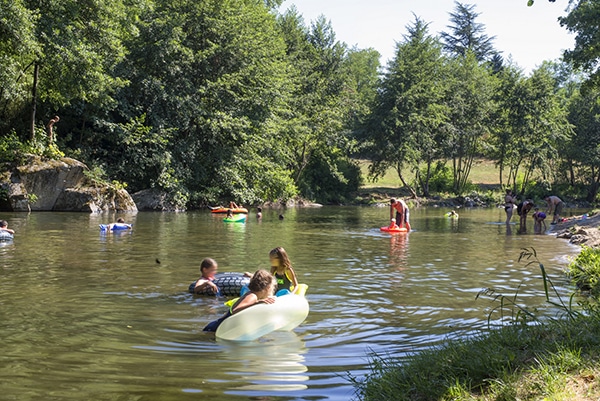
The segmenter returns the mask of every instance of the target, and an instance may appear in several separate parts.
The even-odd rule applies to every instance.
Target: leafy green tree
[[[515,190],[516,175],[514,175],[509,162],[513,154],[513,144],[516,140],[518,136],[518,132],[513,125],[519,106],[517,92],[521,82],[525,79],[522,70],[512,64],[504,66],[496,75],[498,79],[498,85],[494,96],[497,107],[491,116],[493,120],[491,137],[486,142],[486,148],[484,152],[489,157],[497,163],[499,174],[499,182],[501,186],[504,184],[504,173],[507,168],[509,169],[508,180],[509,187],[511,184]]]
[[[289,173],[278,148],[279,122],[276,116],[284,109],[288,94],[284,43],[278,34],[274,17],[264,3],[246,0],[196,2],[185,0],[177,2],[159,2],[141,21],[139,27],[140,34],[129,43],[131,54],[120,68],[132,85],[123,90],[118,119],[127,123],[145,114],[145,123],[160,137],[167,137],[170,163],[159,166],[168,179],[158,183],[155,169],[149,169],[146,174],[153,174],[134,183],[138,189],[151,181],[164,188],[169,181],[177,181],[177,190],[193,204],[216,201],[223,197],[246,203],[261,201],[272,195],[272,188],[285,189],[276,196],[284,198],[295,195],[295,189],[288,182]],[[259,174],[269,177],[270,189],[256,183]]]
[[[566,117],[566,102],[561,101],[556,94],[556,81],[547,65],[542,65],[528,78],[519,77],[515,74],[509,75],[509,81],[502,84],[505,95],[499,106],[502,111],[504,121],[499,124],[501,139],[495,140],[501,144],[502,166],[507,166],[509,170],[508,183],[520,193],[524,194],[534,171],[539,171],[544,179],[549,182],[552,180],[553,163],[558,160],[559,154],[558,149],[564,146],[564,141],[569,137],[571,128]],[[522,173],[521,187],[517,189],[517,178]]]
[[[485,66],[480,65],[473,52],[467,51],[464,57],[454,59],[451,67],[452,75],[448,101],[451,110],[448,125],[448,134],[446,139],[448,154],[452,161],[453,181],[453,191],[460,195],[464,190],[468,182],[468,178],[475,158],[483,153],[482,142],[489,133],[492,121],[490,117],[493,113],[495,106],[493,99],[496,88],[496,79]]]
[[[600,90],[596,88],[582,93],[576,92],[572,98],[569,107],[569,121],[574,127],[572,139],[564,150],[567,155],[579,166],[579,172],[585,179],[587,187],[587,193],[586,200],[589,202],[594,202],[598,193],[600,186]]]
[[[287,57],[290,67],[291,86],[293,91],[289,101],[282,132],[289,169],[296,184],[301,192],[310,198],[339,202],[353,190],[358,188],[358,167],[349,158],[352,142],[350,134],[353,124],[363,118],[367,110],[365,104],[372,98],[374,91],[373,84],[378,65],[374,52],[362,52],[347,49],[346,45],[337,41],[330,23],[323,17],[318,18],[308,29],[294,7],[280,17],[280,26],[287,45]]]
[[[438,40],[428,34],[428,25],[416,16],[415,21],[407,27],[407,33],[402,42],[397,43],[395,58],[391,61],[381,83],[381,88],[369,122],[366,127],[363,136],[371,162],[370,174],[376,177],[382,175],[390,168],[394,168],[403,184],[416,196],[416,190],[409,186],[404,174],[406,166],[418,174],[421,190],[425,196],[429,195],[429,182],[433,163],[443,156],[443,136],[450,110],[446,101],[448,86],[448,75],[447,63],[442,54],[442,47]],[[423,162],[425,166],[425,173],[421,175],[419,166]]]
[[[87,103],[107,104],[113,102],[112,96],[117,89],[123,86],[125,82],[113,73],[114,68],[126,56],[123,40],[132,28],[131,24],[134,1],[117,0],[80,1],[72,0],[51,0],[43,2],[31,0],[24,0],[30,14],[40,16],[35,20],[34,33],[36,42],[40,50],[24,56],[32,61],[24,73],[29,75],[32,87],[32,102],[30,126],[30,138],[33,139],[37,119],[37,106],[40,101],[44,107],[43,118],[50,118],[61,108],[77,100]]]
[[[444,44],[444,50],[454,55],[465,57],[469,52],[473,53],[479,62],[486,60],[493,60],[498,53],[494,48],[493,43],[495,37],[490,37],[485,33],[485,27],[482,23],[477,23],[476,20],[480,13],[475,12],[475,5],[464,4],[459,2],[455,2],[455,11],[450,14],[451,25],[447,25],[451,32],[444,32],[439,33]]]
[[[0,58],[1,62],[0,75],[0,136],[7,135],[11,129],[17,128],[16,124],[21,118],[29,98],[31,80],[31,76],[25,73],[39,50],[34,34],[34,30],[37,18],[25,5],[23,0],[0,0]]]
[[[589,74],[589,81],[588,85],[600,87],[600,2],[593,0],[571,0],[568,15],[559,18],[560,25],[566,27],[568,31],[576,34],[575,39],[575,45],[574,49],[564,51],[564,57],[565,61],[573,63],[577,68],[581,68]]]

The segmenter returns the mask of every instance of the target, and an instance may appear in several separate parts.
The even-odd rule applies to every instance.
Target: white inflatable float
[[[303,294],[307,288],[303,283],[298,286],[304,286],[302,291],[299,289],[298,293],[303,295],[291,294],[283,295],[276,298],[276,302],[272,304],[261,303],[250,307],[226,318],[218,327],[215,334],[218,339],[234,341],[251,341],[274,331],[291,331],[303,322],[309,314],[309,304]]]

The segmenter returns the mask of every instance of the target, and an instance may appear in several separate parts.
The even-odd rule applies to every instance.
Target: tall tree
[[[448,124],[449,135],[446,140],[448,144],[448,156],[452,159],[453,175],[453,189],[455,193],[461,194],[467,185],[470,172],[475,158],[482,153],[482,141],[489,132],[492,121],[490,117],[495,109],[493,98],[496,88],[496,79],[487,68],[479,64],[474,54],[469,51],[464,56],[454,59],[451,68],[453,78],[449,94],[450,120]]]
[[[0,0],[0,58],[1,62],[0,75],[0,136],[6,134],[9,129],[16,128],[17,123],[20,119],[20,115],[29,97],[29,90],[31,86],[31,75],[26,75],[26,72],[40,50],[35,39],[34,30],[37,19],[36,15],[26,8],[23,0]]]
[[[27,71],[32,83],[32,101],[30,135],[32,140],[38,118],[36,109],[38,102],[44,102],[47,118],[57,112],[59,108],[68,105],[75,100],[97,103],[110,103],[115,90],[124,85],[124,81],[113,74],[113,69],[125,56],[124,38],[131,30],[131,22],[136,18],[133,14],[135,0],[100,0],[96,1],[52,0],[42,2],[34,0],[25,0],[26,5],[32,14],[39,15],[35,25],[35,38],[41,51],[29,55],[32,61]]]
[[[487,60],[492,61],[498,53],[494,48],[493,43],[495,36],[491,37],[484,33],[486,27],[482,24],[475,21],[480,14],[474,11],[475,5],[464,4],[459,2],[455,2],[455,10],[450,15],[451,26],[448,24],[449,32],[444,31],[440,33],[441,38],[444,44],[444,50],[454,55],[466,57],[467,52],[472,52],[479,62]]]
[[[584,177],[587,188],[587,193],[586,200],[589,202],[594,202],[600,188],[600,88],[594,88],[587,91],[583,94],[576,92],[572,98],[569,107],[569,121],[574,127],[573,137],[565,149],[566,155],[578,165],[581,176]]]
[[[596,86],[600,86],[600,2],[595,0],[570,0],[570,11],[567,16],[559,18],[560,25],[565,27],[571,32],[576,33],[574,49],[564,51],[564,57],[566,61],[571,62],[577,67],[583,68],[583,70],[590,74],[589,85]]]
[[[407,165],[412,171],[419,172],[421,162],[425,163],[425,174],[419,177],[422,194],[428,195],[431,170],[434,161],[442,156],[441,136],[449,115],[449,109],[445,100],[448,88],[447,64],[442,54],[441,44],[433,37],[428,34],[428,25],[416,16],[415,21],[407,27],[407,32],[402,42],[397,43],[395,57],[388,66],[387,72],[384,76],[378,98],[367,126],[364,132],[364,137],[371,161],[371,175],[378,176],[385,173],[388,168],[394,168],[402,182],[416,197],[416,190],[409,185],[404,172]]]

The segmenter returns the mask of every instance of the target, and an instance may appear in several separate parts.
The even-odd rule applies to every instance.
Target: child
[[[112,223],[108,225],[108,231],[127,229],[127,230],[132,229],[132,228],[131,224],[126,224],[123,218],[118,218],[116,222],[117,223]]]
[[[14,230],[8,228],[8,222],[4,220],[0,220],[0,231],[5,231],[11,234],[14,234]]]
[[[271,304],[275,302],[275,298],[273,295],[276,284],[275,277],[265,270],[258,270],[253,275],[248,286],[250,291],[241,296],[221,318],[210,323],[204,327],[203,331],[215,332],[223,320],[232,315],[259,303],[266,303]]]
[[[195,294],[203,292],[207,290],[211,291],[215,294],[217,294],[219,290],[218,286],[211,281],[213,281],[218,270],[218,265],[216,261],[210,258],[206,258],[201,261],[200,269],[201,277],[189,286],[189,292]]]
[[[256,215],[257,219],[261,219],[262,217],[262,209],[261,207],[257,207],[257,213]]]
[[[533,215],[534,223],[534,233],[538,233],[541,234],[541,233],[546,231],[547,227],[545,222],[546,214],[543,212],[539,211],[539,208],[535,208],[534,211],[535,211]],[[542,224],[544,228],[542,232]]]
[[[233,213],[231,209],[230,208],[227,212],[226,218],[230,218],[229,219],[233,218]]]
[[[395,219],[391,219],[390,226],[389,224],[389,229],[394,230],[394,229],[398,229],[400,227],[396,224],[396,220]]]
[[[269,254],[271,268],[271,272],[275,277],[277,281],[277,291],[284,289],[292,291],[298,288],[298,281],[295,273],[286,251],[282,247],[278,247],[271,250]]]

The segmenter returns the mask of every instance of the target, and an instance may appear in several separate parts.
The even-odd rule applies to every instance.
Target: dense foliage
[[[288,199],[298,195],[322,202],[346,202],[362,182],[356,158],[369,159],[373,177],[393,168],[414,195],[430,194],[432,177],[448,176],[449,182],[441,186],[458,194],[467,191],[473,159],[482,156],[495,160],[500,168],[500,181],[525,194],[541,184],[545,190],[560,182],[587,188],[587,198],[594,200],[600,183],[595,144],[579,152],[583,143],[596,144],[598,98],[594,84],[579,90],[586,77],[561,63],[546,63],[527,76],[516,65],[505,63],[477,18],[475,6],[457,3],[447,30],[438,37],[428,32],[428,25],[417,16],[398,45],[395,57],[382,70],[376,50],[352,48],[337,40],[331,25],[323,16],[307,25],[293,6],[280,13],[281,1],[241,0],[174,1],[138,0],[0,0],[0,159],[18,161],[18,152],[33,151],[53,158],[64,154],[83,160],[98,174],[127,184],[130,192],[153,187],[167,192],[178,205],[192,207],[227,199],[248,204]],[[566,55],[595,78],[597,29],[585,16],[596,11],[598,2],[579,1],[561,23],[579,34],[577,48]]]

